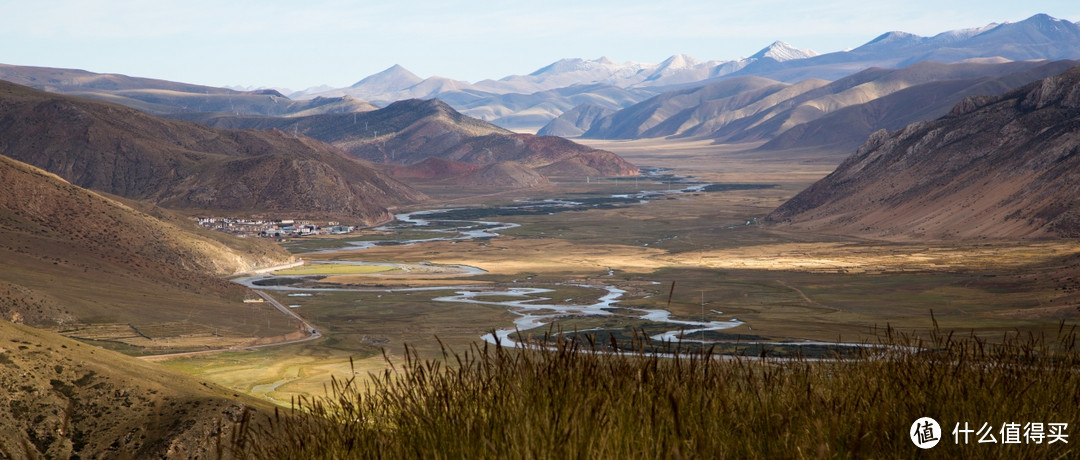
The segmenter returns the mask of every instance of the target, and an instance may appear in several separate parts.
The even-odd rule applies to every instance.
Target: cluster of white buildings
[[[298,221],[285,219],[267,220],[224,217],[198,217],[197,221],[199,225],[209,229],[237,235],[242,237],[253,236],[271,238],[280,238],[310,236],[324,234],[347,234],[353,232],[356,228],[352,226],[343,226],[333,221],[323,224],[305,221]]]

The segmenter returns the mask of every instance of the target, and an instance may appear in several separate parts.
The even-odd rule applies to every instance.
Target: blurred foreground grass
[[[815,360],[717,356],[710,351],[677,355],[647,352],[610,353],[611,345],[623,350],[645,349],[644,343],[603,344],[561,339],[520,349],[483,344],[458,353],[445,349],[443,360],[419,360],[413,352],[363,386],[355,377],[334,381],[324,397],[302,398],[267,421],[253,421],[231,445],[239,458],[839,458],[860,457],[1077,458],[1080,439],[1075,433],[1080,420],[1080,358],[1076,328],[1062,325],[1056,338],[1008,333],[994,344],[973,335],[961,338],[935,329],[927,343],[891,329],[856,357]],[[1062,443],[1023,437],[1018,444],[1004,444],[1004,423],[1068,423]],[[909,437],[913,422],[926,415],[942,425],[941,442],[930,450],[919,450]],[[978,443],[979,436],[953,438],[952,429],[967,422],[974,431],[988,423],[997,443]]]

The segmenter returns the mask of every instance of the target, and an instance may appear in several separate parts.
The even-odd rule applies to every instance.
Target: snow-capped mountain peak
[[[819,54],[813,50],[796,48],[785,42],[781,41],[776,41],[767,47],[761,50],[757,53],[751,56],[750,59],[759,59],[767,57],[779,61],[786,61],[798,59],[803,59],[816,56]]]
[[[687,69],[693,68],[698,66],[702,63],[690,55],[682,54],[677,54],[668,58],[659,64],[657,66],[657,71],[669,71]]]
[[[529,76],[536,77],[546,77],[561,74],[577,72],[594,72],[599,71],[615,74],[629,70],[635,71],[641,66],[633,63],[619,63],[605,56],[594,60],[589,60],[577,58],[562,59],[546,66],[531,73]]]

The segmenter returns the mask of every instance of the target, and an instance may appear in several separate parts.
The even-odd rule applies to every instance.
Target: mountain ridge
[[[396,102],[380,110],[356,114],[326,114],[310,117],[286,118],[212,116],[198,121],[217,127],[252,129],[289,129],[333,145],[353,156],[378,163],[406,166],[422,162],[432,157],[481,166],[510,161],[532,168],[541,168],[560,161],[579,158],[582,165],[589,165],[584,171],[591,175],[637,175],[637,168],[614,154],[575,143],[561,138],[515,133],[464,115],[438,99],[426,100],[413,99]]]
[[[157,118],[123,106],[43,92],[0,81],[0,132],[4,133],[0,154],[24,161],[60,175],[76,185],[139,200],[149,200],[167,207],[212,210],[240,213],[285,213],[295,217],[325,217],[372,224],[393,218],[385,207],[425,199],[422,194],[316,140],[274,132],[217,130],[193,123]]]
[[[1080,192],[1080,184],[1070,178],[1080,165],[1080,139],[1076,134],[1080,124],[1080,66],[1065,72],[1027,85],[998,97],[972,96],[959,103],[946,116],[932,121],[917,122],[895,132],[879,131],[833,172],[767,215],[767,220],[780,226],[897,239],[938,239],[1080,237],[1080,203],[1074,199]]]

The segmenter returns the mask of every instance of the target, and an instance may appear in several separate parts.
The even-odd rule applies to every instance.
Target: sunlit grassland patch
[[[336,236],[324,235],[296,238],[284,243],[283,247],[292,253],[297,254],[320,251],[349,248],[353,243],[372,242],[386,242],[398,240],[420,240],[447,236],[447,233],[434,232],[428,230],[397,230],[387,231],[365,230],[356,235],[344,236]]]
[[[311,264],[277,271],[273,274],[286,276],[291,275],[336,275],[365,274],[388,273],[402,270],[396,266],[386,265],[371,265],[351,264],[329,263],[320,263],[318,264]]]

